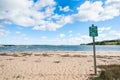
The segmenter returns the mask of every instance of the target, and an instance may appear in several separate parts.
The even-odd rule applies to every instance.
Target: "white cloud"
[[[58,36],[60,36],[60,38],[66,37],[64,36],[66,35],[62,33]]]
[[[104,31],[108,31],[111,30],[111,27],[100,27],[99,29],[98,27],[98,32],[101,33]]]
[[[99,17],[99,13],[100,13],[104,10],[102,6],[103,3],[101,1],[97,1],[93,3],[89,2],[91,1],[87,1],[81,5],[78,9],[78,14],[74,15],[75,17],[76,18],[81,21],[95,20]],[[88,15],[88,13],[89,13],[89,14]]]
[[[27,27],[32,27],[32,29],[37,30],[46,30],[55,31],[57,29],[62,27],[68,23],[72,23],[73,22],[71,16],[67,16],[55,14],[54,11],[56,6],[56,2],[54,0],[48,1],[50,0],[39,0],[35,3],[31,0],[13,0],[9,2],[8,0],[1,0],[0,3],[0,19],[2,22],[2,23],[6,24],[10,23],[8,24],[12,23],[20,26]],[[65,7],[64,9],[65,11],[69,9],[69,7]],[[7,23],[6,22],[7,20]]]
[[[119,39],[120,37],[120,32],[112,29],[111,27],[102,27],[98,29],[100,30],[98,31],[102,31],[98,34],[98,37],[96,37],[96,41],[110,40],[115,39]],[[90,36],[86,35],[83,35],[77,34],[72,36],[69,38],[65,40],[68,41],[68,44],[73,44],[71,45],[76,44],[74,45],[84,43],[88,43],[92,42],[92,38]],[[66,34],[66,36],[67,36],[67,35]],[[74,37],[75,36],[77,37]]]
[[[57,24],[59,24],[60,26],[60,24],[64,25],[69,23],[73,23],[73,18],[70,16],[62,16],[58,22],[57,20]]]
[[[29,26],[33,24],[30,24],[34,22],[32,22],[33,20],[29,17],[30,15],[29,14],[30,10],[29,9],[32,5],[32,1],[24,0],[14,0],[10,1],[6,0],[1,0],[0,3],[0,18],[1,20],[11,22],[18,25],[25,26]]]
[[[118,8],[120,8],[120,4],[119,6],[120,2],[120,0],[108,0],[104,3],[107,5],[112,6]]]
[[[4,37],[8,35],[9,33],[9,31],[4,29],[0,29],[0,37]]]
[[[42,22],[38,25],[33,27],[35,28],[32,29],[37,30],[46,30],[46,29],[50,31],[54,31],[59,28],[60,28],[69,23],[72,23],[73,21],[71,17],[72,16],[62,16],[54,15],[56,16],[52,16],[52,18],[56,19],[56,22],[48,21],[39,21]]]
[[[56,29],[61,27],[62,26],[56,23],[50,22],[45,22],[45,23],[41,25],[36,26],[35,25],[33,29],[36,30],[46,30],[46,29],[50,31],[55,31]]]
[[[76,14],[74,15],[75,19],[78,19],[80,21],[102,21],[110,19],[114,19],[113,18],[120,15],[120,0],[108,0],[104,3],[101,1],[97,1],[93,2],[87,1],[81,5],[78,9],[78,14]],[[104,8],[103,6],[104,4]]]
[[[42,42],[43,40],[43,44],[44,43],[48,42],[48,44],[63,45],[78,45],[84,43],[91,43],[92,42],[92,38],[90,36],[83,34],[78,34],[80,33],[76,34],[72,34],[72,36],[68,36],[70,35],[66,33],[66,34],[61,33],[61,35],[60,33],[58,38],[48,38],[44,40],[45,39],[41,39]],[[95,38],[97,42],[98,41],[109,40],[116,39],[120,38],[120,32],[119,31],[115,31],[111,29],[110,30],[106,28],[107,29],[103,29],[106,31],[107,30],[106,34],[105,32],[101,32],[98,37]]]
[[[11,9],[18,10],[23,9],[23,10],[31,6],[32,5],[32,1],[28,0],[30,1],[26,0],[14,0],[10,1],[6,0],[0,0],[0,10],[4,11],[5,10],[9,12],[9,10],[13,10]]]
[[[62,25],[52,21],[52,19],[54,19],[58,21],[59,21],[61,17],[58,17],[59,15],[54,14],[55,6],[56,4],[54,0],[49,1],[49,0],[48,1],[44,0],[38,0],[38,2],[34,3],[33,1],[29,0],[13,0],[9,2],[8,0],[1,0],[0,3],[0,20],[5,21],[3,22],[8,21],[21,26],[27,27],[31,26],[32,27],[33,25],[33,29],[38,30],[56,30],[56,29],[61,27],[65,24]],[[65,16],[63,19],[65,18],[66,20]],[[43,9],[44,7],[44,11]]]
[[[36,9],[39,10],[40,10],[45,7],[48,6],[52,7],[52,6],[56,5],[56,2],[53,0],[49,1],[49,0],[44,1],[46,0],[39,0],[34,4]]]
[[[60,11],[62,11],[67,12],[72,10],[68,7],[70,6],[66,6],[62,8],[62,6],[59,6]]]
[[[77,14],[65,15],[60,15],[54,12],[56,8],[57,2],[56,4],[55,0],[39,0],[35,3],[31,0],[10,0],[12,1],[6,0],[0,0],[0,20],[3,25],[6,24],[14,24],[25,27],[30,27],[35,30],[47,30],[54,31],[59,28],[60,28],[69,23],[72,23],[77,20],[80,21],[102,21],[114,18],[115,17],[120,15],[120,0],[106,0],[104,4],[102,1],[89,2],[91,1],[86,1],[81,5],[77,8],[78,12]],[[62,8],[60,5],[60,10],[66,12],[71,11],[68,5]]]
[[[54,31],[59,28],[63,27],[65,24],[73,22],[72,21],[70,16],[62,16],[54,13],[55,8],[56,4],[57,3],[53,0],[49,1],[50,0],[45,1],[47,0],[39,0],[35,3],[31,0],[13,0],[9,2],[8,0],[1,0],[0,3],[0,20],[3,21],[4,24],[6,24],[11,23],[16,24],[20,26],[29,27],[33,27],[34,30],[49,30]],[[69,6],[67,6],[62,10],[67,11],[69,10]],[[6,22],[7,20],[7,23]]]
[[[98,30],[102,31],[98,34],[98,37],[96,37],[97,41],[110,40],[115,39],[119,39],[120,37],[120,32],[112,29],[111,27],[105,27],[107,28],[103,27]]]

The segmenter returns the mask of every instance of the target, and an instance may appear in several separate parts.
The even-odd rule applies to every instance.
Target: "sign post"
[[[96,54],[95,41],[95,37],[99,35],[98,34],[97,26],[94,26],[93,23],[91,27],[89,27],[89,36],[93,38],[93,48],[94,60],[94,66],[95,76],[97,74],[96,63]]]

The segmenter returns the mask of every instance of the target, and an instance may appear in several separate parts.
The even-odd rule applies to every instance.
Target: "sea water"
[[[32,52],[47,51],[92,51],[93,50],[93,46],[91,45],[2,45],[4,46],[0,46],[0,52]],[[120,45],[96,45],[96,50],[99,51],[120,51]]]

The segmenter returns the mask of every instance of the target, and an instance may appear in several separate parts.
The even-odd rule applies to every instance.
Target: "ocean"
[[[47,51],[92,51],[93,50],[93,46],[91,45],[3,45],[5,46],[0,46],[0,52],[32,52]],[[120,51],[120,46],[118,45],[96,45],[96,51]]]

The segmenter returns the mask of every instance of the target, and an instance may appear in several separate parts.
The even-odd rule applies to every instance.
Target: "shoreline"
[[[66,53],[70,54],[74,54],[87,55],[93,55],[93,51],[37,51],[33,52],[29,51],[30,52],[26,51],[20,51],[22,52],[18,51],[20,52],[0,52],[0,54],[3,53],[9,53],[7,54],[14,53],[34,53],[32,54],[37,53],[41,53],[39,54],[44,53],[50,54],[51,53],[60,54],[58,53],[63,54],[68,54]],[[111,55],[118,54],[119,56],[120,52],[120,51],[96,51],[96,55]]]
[[[28,52],[28,53],[33,52],[34,53],[34,52],[93,52],[93,51],[14,51],[18,53],[21,53],[21,52]],[[120,51],[96,51],[96,52],[120,52]],[[12,52],[9,51],[9,52],[6,52],[6,53],[12,53]],[[2,53],[1,51],[0,53]],[[13,53],[15,53],[13,52]]]

